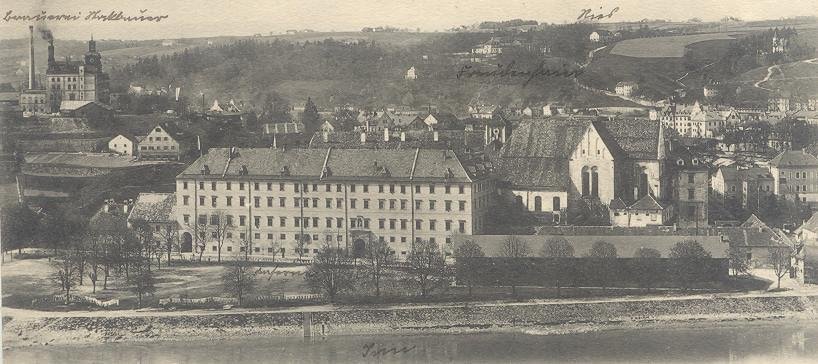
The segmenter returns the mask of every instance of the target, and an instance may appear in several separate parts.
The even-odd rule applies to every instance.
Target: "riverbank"
[[[527,332],[541,335],[575,333],[620,328],[672,325],[676,323],[762,320],[788,318],[815,319],[818,306],[818,295],[765,295],[734,297],[700,297],[665,299],[643,299],[577,302],[546,302],[494,303],[459,305],[401,306],[384,308],[338,307],[303,308],[270,312],[258,311],[234,312],[217,311],[201,312],[135,312],[131,315],[125,312],[113,315],[105,311],[74,316],[60,315],[3,315],[3,348],[39,345],[83,345],[118,342],[133,342],[218,340],[241,337],[298,337],[304,335],[304,316],[311,316],[313,334],[331,336],[344,335],[415,334],[497,332]]]

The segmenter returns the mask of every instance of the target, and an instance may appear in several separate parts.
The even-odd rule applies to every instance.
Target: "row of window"
[[[343,228],[343,217],[326,217],[322,226],[320,217],[307,217],[293,216],[293,227],[300,228]],[[223,230],[230,227],[234,227],[234,217],[230,215],[212,215],[200,214],[197,218],[197,224],[201,226],[211,225],[220,227],[212,232],[214,238],[218,237],[219,232],[231,235],[225,237],[232,238],[231,232]],[[383,219],[378,219],[378,230],[408,230],[409,219]],[[360,228],[369,229],[371,219],[360,217],[352,217],[349,222],[350,229]],[[425,222],[421,219],[415,219],[415,230],[423,230],[426,225],[430,231],[436,231],[438,227],[438,220],[432,219]],[[443,220],[443,227],[445,231],[452,231],[455,221],[451,220]],[[238,226],[247,226],[249,216],[239,215]],[[273,227],[276,223],[275,216],[266,216],[266,227]],[[465,233],[466,220],[458,220],[457,231]],[[277,223],[279,227],[287,227],[288,218],[279,216]],[[261,228],[262,216],[253,216],[253,225]],[[185,224],[190,224],[190,215],[184,214],[183,219]],[[220,225],[223,217],[225,225]]]
[[[140,150],[176,150],[176,147],[172,145],[170,146],[162,146],[162,148],[161,148],[158,146],[146,146],[142,145],[144,146],[140,146]]]
[[[170,140],[169,137],[165,136],[166,137],[150,137],[150,135],[147,139],[149,140],[147,141],[168,141]]]
[[[408,200],[403,199],[399,200],[393,199],[378,199],[378,210],[390,210],[402,210],[407,210]],[[293,198],[293,207],[298,208],[320,208],[320,198]],[[456,202],[458,211],[466,211],[466,201],[460,200],[461,201],[444,200],[444,210],[448,212],[453,211],[454,202]],[[343,198],[324,198],[324,208],[343,208]],[[438,204],[438,200],[428,200],[425,204],[429,211],[436,211]],[[210,196],[210,207],[218,207],[219,196]],[[257,208],[263,207],[261,197],[253,197],[253,206]],[[247,200],[246,196],[238,196],[238,207],[245,207]],[[415,210],[422,210],[424,207],[424,200],[415,200]],[[358,209],[358,200],[353,198],[349,200],[349,205],[351,209]],[[266,207],[274,207],[275,197],[266,197]],[[287,197],[278,197],[278,207],[286,207]],[[233,196],[224,196],[226,206],[233,207]],[[363,209],[370,209],[370,199],[362,199],[362,205]],[[199,196],[199,206],[205,206],[207,201],[207,196]],[[190,196],[184,195],[183,197],[183,205],[188,206],[190,202]]]
[[[77,82],[77,77],[50,77],[50,80],[53,82],[59,82],[65,80],[63,81],[72,82]]]
[[[383,184],[378,184],[377,189],[378,193],[386,193],[386,192],[407,194],[407,185]],[[292,183],[294,192],[319,192],[319,184],[306,184]],[[465,185],[460,184],[456,186],[450,185],[444,185],[443,190],[445,194],[449,194],[454,193],[455,189],[458,194],[465,194]],[[429,194],[434,194],[438,190],[436,184],[430,184],[426,186]],[[333,184],[324,184],[322,189],[326,192],[332,192],[333,188]],[[255,191],[261,190],[262,183],[255,181],[252,185]],[[366,184],[361,184],[362,193],[369,193],[370,185]],[[357,192],[358,185],[354,184],[349,184],[349,192]],[[224,182],[225,190],[232,190],[233,182]],[[272,191],[274,183],[270,182],[266,182],[266,191]],[[342,192],[343,184],[335,184],[335,192]],[[210,190],[217,191],[217,182],[210,182]],[[422,185],[414,185],[415,193],[421,193]],[[278,183],[278,187],[279,191],[285,191],[285,183]],[[238,182],[239,190],[245,190],[245,182]],[[189,183],[183,180],[182,187],[186,191],[189,187]],[[205,190],[205,182],[199,182],[199,190]]]

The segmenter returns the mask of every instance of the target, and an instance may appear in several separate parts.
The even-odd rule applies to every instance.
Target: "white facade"
[[[109,150],[118,154],[127,156],[131,156],[135,155],[136,149],[136,142],[125,136],[120,134],[115,137],[109,141],[108,146]]]

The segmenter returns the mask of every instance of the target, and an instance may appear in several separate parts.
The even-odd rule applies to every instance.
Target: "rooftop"
[[[128,217],[128,221],[163,222],[170,222],[175,221],[173,214],[173,208],[176,199],[174,193],[140,193],[137,198],[135,203]]]
[[[769,164],[776,167],[788,167],[792,166],[807,167],[818,167],[818,158],[802,150],[800,151],[789,150],[782,152],[770,161]]]

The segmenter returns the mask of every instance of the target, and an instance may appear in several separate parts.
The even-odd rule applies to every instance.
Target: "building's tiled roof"
[[[63,100],[60,104],[60,110],[75,110],[80,108],[93,102],[93,101],[68,100]]]
[[[486,171],[486,166],[465,165],[450,151],[430,149],[344,149],[340,148],[280,149],[250,148],[236,149],[234,156],[228,164],[229,148],[213,148],[206,154],[195,161],[180,176],[201,175],[201,170],[207,165],[210,171],[209,178],[220,178],[224,174],[234,177],[241,174],[245,167],[247,176],[252,177],[277,178],[282,176],[282,171],[289,172],[284,178],[300,177],[313,178],[321,178],[327,180],[369,179],[373,178],[407,180],[429,179],[459,181],[469,181],[474,177],[482,176]],[[326,160],[327,171],[323,173]]]
[[[450,149],[459,152],[468,150],[481,150],[485,142],[484,131],[466,131],[442,130],[438,131],[438,141],[434,142],[434,132],[426,130],[409,130],[403,131],[406,141],[401,143],[400,132],[390,130],[390,137],[388,142],[384,141],[384,132],[367,132],[366,143],[361,143],[361,132],[353,131],[334,132],[327,134],[327,139],[325,143],[323,133],[319,131],[314,134],[309,143],[310,148],[324,148],[328,147],[339,148],[390,149],[411,149],[415,148]]]
[[[614,210],[622,210],[627,209],[627,206],[621,198],[617,197],[617,198],[613,199],[609,205],[609,209]]]
[[[539,118],[522,122],[514,131],[512,136],[504,148],[503,157],[555,158],[569,158],[571,154],[587,129],[589,125],[588,121],[582,120]]]
[[[818,232],[818,212],[814,212],[816,213],[813,213],[809,220],[808,220],[803,224],[798,228],[802,230],[807,230],[815,232]]]
[[[668,258],[671,250],[679,241],[694,240],[710,253],[712,258],[727,258],[728,244],[718,236],[654,235],[576,235],[560,235],[560,237],[566,239],[574,249],[574,257],[581,257],[586,254],[596,241],[605,241],[615,246],[618,257],[627,258],[634,257],[639,248],[652,248],[658,250],[663,258]],[[480,246],[487,257],[500,257],[504,241],[509,237],[506,235],[473,235],[469,236],[454,236],[454,246],[466,240],[471,240]],[[526,243],[532,252],[531,256],[535,258],[546,240],[552,237],[551,235],[519,235],[515,237]]]
[[[610,148],[618,149],[625,153],[629,158],[638,159],[654,159],[658,158],[660,135],[660,123],[653,121],[642,119],[617,119],[611,120],[596,121],[594,124],[604,140],[606,135],[610,137],[616,146],[611,146],[607,139],[606,142]]]
[[[789,150],[781,153],[774,158],[769,163],[770,165],[778,167],[801,166],[818,166],[818,158],[804,151],[797,151]]]
[[[128,221],[161,222],[170,222],[175,221],[173,214],[173,209],[176,199],[174,193],[140,193],[137,198],[131,211],[128,217]]]
[[[497,168],[498,174],[502,179],[511,185],[511,188],[520,187],[531,189],[557,191],[565,191],[568,185],[569,180],[568,173],[568,160],[559,158],[537,158],[515,157],[499,158]]]
[[[658,202],[657,202],[655,198],[649,194],[647,194],[638,200],[628,208],[634,210],[662,210],[665,208]]]
[[[537,235],[561,235],[565,236],[580,235],[629,236],[673,236],[678,242],[685,239],[698,240],[716,237],[735,246],[762,247],[779,245],[788,243],[787,237],[782,233],[778,233],[772,229],[766,228],[716,227],[680,228],[673,226],[659,226],[635,227],[597,226],[537,226]]]
[[[768,228],[766,229],[770,228],[754,214],[751,214],[741,225],[740,223],[740,227],[745,228]]]

